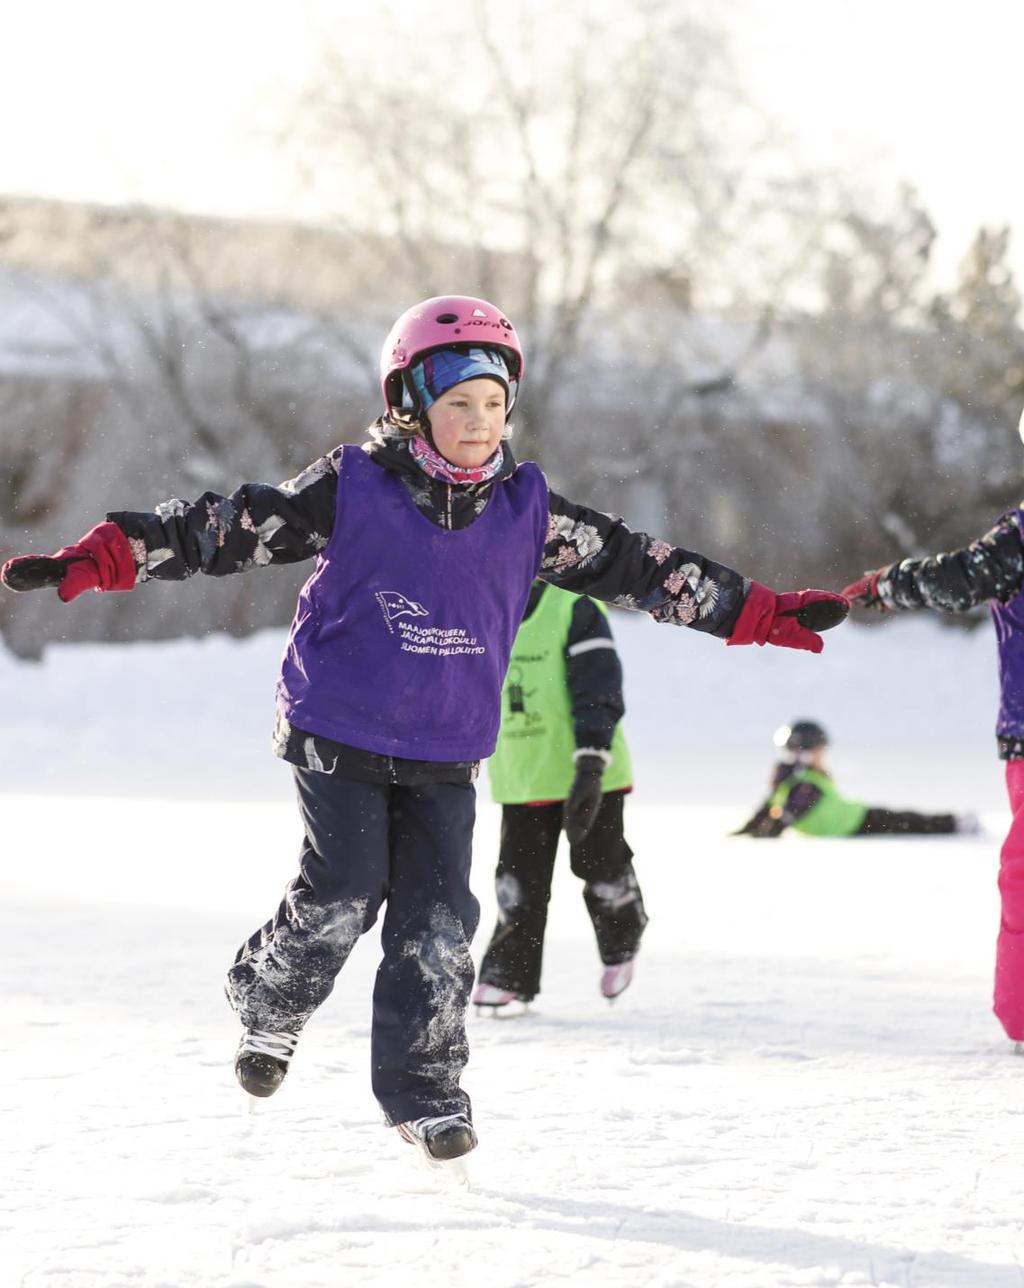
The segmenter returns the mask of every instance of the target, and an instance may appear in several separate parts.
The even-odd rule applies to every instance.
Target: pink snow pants
[[[1001,896],[1001,922],[997,945],[994,998],[994,1011],[1009,1037],[1016,1041],[1024,1041],[1024,760],[1011,760],[1006,763],[1006,779],[1012,815],[1012,821],[1001,851],[998,883]]]

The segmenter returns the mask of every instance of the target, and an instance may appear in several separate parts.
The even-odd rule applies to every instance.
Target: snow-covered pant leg
[[[480,967],[480,981],[532,998],[540,992],[543,946],[554,865],[562,822],[562,803],[538,806],[518,804],[503,806],[499,857],[495,877],[498,920]]]
[[[388,1121],[393,1124],[418,1117],[470,1111],[469,1099],[458,1083],[469,1054],[464,1022],[474,975],[470,944],[478,923],[479,905],[469,886],[476,789],[469,783],[390,787],[390,881],[382,931],[383,959],[377,973],[373,998],[372,1087]]]
[[[624,791],[605,792],[594,826],[582,842],[570,848],[570,862],[574,874],[584,880],[584,898],[594,929],[601,961],[606,965],[615,965],[635,956],[648,921],[641,892],[632,864],[633,853],[625,839],[623,831],[623,813]]]
[[[1006,766],[1006,779],[1012,814],[1011,824],[1001,851],[998,883],[1001,897],[1001,921],[997,944],[994,998],[994,1011],[1009,1037],[1015,1041],[1024,1041],[1024,760],[1010,760]]]
[[[877,807],[870,807],[855,835],[919,835],[950,834],[956,831],[956,817],[952,814],[923,814],[913,811],[898,811]]]
[[[227,997],[246,1027],[297,1032],[331,991],[335,979],[359,936],[372,926],[387,889],[389,877],[389,827],[388,806],[390,787],[296,768],[294,774],[305,834],[300,854],[300,872],[286,887],[284,898],[275,916],[242,945],[228,974]]]

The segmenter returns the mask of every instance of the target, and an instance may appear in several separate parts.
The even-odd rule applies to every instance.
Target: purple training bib
[[[993,599],[990,604],[998,645],[1001,700],[997,728],[997,735],[1012,737],[1024,737],[1024,590],[1003,604]],[[1024,526],[1024,510],[1020,510],[1021,522]]]
[[[346,447],[341,454],[334,530],[300,596],[282,665],[277,698],[287,720],[298,728],[374,753],[426,760],[479,760],[493,752],[500,720],[500,694],[512,646],[543,551],[548,519],[547,485],[541,470],[531,462],[520,466],[512,476],[494,486],[484,512],[467,528],[451,531],[440,528],[418,510],[401,480],[372,462],[360,448]]]

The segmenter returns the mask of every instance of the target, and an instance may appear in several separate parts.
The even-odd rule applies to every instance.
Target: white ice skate
[[[982,835],[982,827],[980,819],[976,813],[968,812],[955,817],[954,830],[956,834],[972,836]]]
[[[605,967],[600,977],[600,992],[611,1003],[623,992],[628,988],[633,978],[635,967],[635,958],[631,958],[626,961]]]
[[[503,989],[498,986],[482,982],[477,985],[472,996],[472,1001],[479,1015],[485,1011],[495,1016],[501,1013],[502,1017],[525,1014],[528,1000],[514,991]]]

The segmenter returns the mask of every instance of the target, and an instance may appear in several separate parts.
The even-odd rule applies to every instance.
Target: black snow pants
[[[276,915],[241,947],[228,974],[228,997],[246,1028],[297,1032],[329,994],[357,939],[373,925],[381,906],[386,904],[381,934],[383,955],[374,986],[371,1049],[373,1091],[389,1123],[470,1110],[469,1100],[458,1084],[468,1056],[464,1020],[474,975],[469,946],[478,922],[479,904],[468,888],[476,789],[470,784],[400,785],[372,783],[294,768],[298,799],[305,831],[298,874],[289,884]]]
[[[907,835],[950,834],[956,830],[956,817],[952,814],[923,814],[912,811],[896,811],[879,807],[870,807],[855,835],[879,835],[888,834]]]
[[[562,827],[562,803],[539,805],[507,805],[503,807],[500,851],[496,874],[498,921],[480,967],[480,981],[515,992],[528,999],[539,994],[544,939],[556,851]],[[633,854],[623,835],[623,791],[605,793],[594,827],[582,843],[569,848],[572,873],[584,880],[583,896],[595,933],[601,962],[609,966],[634,957],[648,919],[632,864]]]

